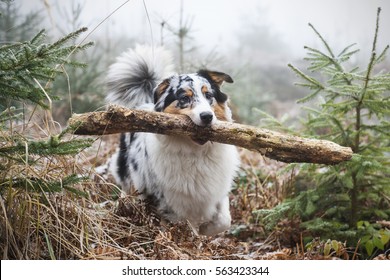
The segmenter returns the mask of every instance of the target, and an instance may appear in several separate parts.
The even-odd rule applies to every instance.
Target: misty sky
[[[46,19],[39,28],[46,28],[52,38],[58,38],[83,26],[88,27],[91,33],[85,41],[96,41],[96,47],[91,50],[97,50],[97,60],[103,68],[108,66],[118,54],[137,43],[160,45],[162,38],[165,45],[178,57],[176,38],[165,28],[161,34],[161,22],[165,22],[174,28],[178,29],[181,3],[183,3],[184,21],[192,22],[190,35],[194,38],[187,43],[187,48],[195,46],[197,50],[186,53],[185,60],[187,64],[183,69],[190,70],[206,67],[226,71],[233,76],[236,81],[232,87],[237,86],[236,90],[231,90],[231,99],[241,106],[240,116],[251,121],[257,121],[258,116],[250,108],[267,108],[275,114],[284,114],[287,110],[292,116],[300,113],[298,106],[294,106],[292,101],[304,96],[305,91],[300,88],[292,86],[296,79],[295,75],[287,66],[288,62],[303,67],[305,54],[304,45],[325,50],[320,41],[308,24],[312,23],[333,49],[336,55],[348,45],[355,43],[361,51],[352,57],[350,63],[359,65],[363,70],[369,59],[375,27],[377,8],[382,7],[377,51],[381,52],[386,45],[390,44],[390,0],[143,0],[13,0],[21,4],[22,10],[26,12],[39,9]],[[72,8],[81,3],[83,7],[77,26],[71,26]],[[121,5],[124,5],[107,19],[110,14]],[[390,65],[383,63],[384,68]],[[178,67],[178,58],[175,62]]]
[[[286,51],[291,55],[300,57],[304,55],[303,45],[317,46],[318,41],[307,24],[312,23],[331,44],[342,47],[356,42],[362,48],[368,48],[371,43],[375,24],[376,10],[378,6],[382,7],[379,48],[390,43],[390,0],[384,0],[240,0],[183,0],[184,18],[192,22],[192,35],[197,46],[205,51],[217,48],[224,52],[241,46],[237,35],[243,32],[250,26],[256,25],[264,27],[274,36],[287,46]],[[124,3],[125,5],[94,31],[93,36],[104,36],[108,38],[112,36],[131,37],[142,43],[154,43],[159,44],[161,40],[160,24],[163,20],[176,27],[179,21],[181,0],[115,0],[73,0],[84,4],[82,15],[82,24],[92,29],[98,25],[108,14]],[[23,10],[41,9],[52,18],[49,26],[54,27],[66,21],[65,10],[69,13],[72,1],[46,0],[14,0],[17,2],[21,1]],[[152,26],[152,32],[148,22],[144,4],[145,2]],[[261,38],[259,34],[258,45],[262,44]],[[63,11],[58,16],[58,10]]]
[[[246,22],[255,23],[267,27],[294,50],[301,49],[303,45],[314,42],[315,37],[307,26],[308,21],[312,23],[321,33],[335,44],[345,45],[353,42],[366,43],[371,40],[375,24],[376,8],[382,6],[381,27],[381,41],[390,42],[390,1],[386,0],[240,0],[183,0],[184,19],[192,21],[193,35],[198,45],[207,48],[213,48],[219,45],[224,48],[237,44],[236,34],[240,32]],[[83,23],[91,28],[95,27],[112,11],[123,3],[128,2],[99,27],[95,33],[107,33],[128,36],[138,37],[141,42],[152,43],[150,29],[142,0],[76,0],[75,2],[84,3]],[[163,19],[172,25],[177,25],[179,20],[181,0],[144,0],[152,23],[153,41],[160,43],[160,23]],[[24,10],[35,9],[43,9],[46,13],[50,10],[44,7],[44,2],[49,4],[51,15],[57,22],[61,20],[56,11],[67,5],[70,12],[71,0],[64,1],[54,0],[14,0],[17,2],[21,1]]]

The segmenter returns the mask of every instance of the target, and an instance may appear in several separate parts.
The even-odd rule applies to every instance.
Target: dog
[[[124,191],[129,192],[132,185],[141,196],[151,202],[161,217],[172,222],[187,221],[199,234],[211,236],[220,233],[230,228],[231,220],[228,195],[240,163],[238,152],[235,146],[207,141],[207,143],[184,136],[170,136],[147,133],[125,133],[120,136],[119,149],[110,160],[109,171]],[[121,54],[108,70],[107,82],[108,92],[106,99],[108,103],[115,104],[127,107],[188,116],[196,126],[211,126],[219,121],[232,121],[232,113],[228,106],[228,96],[220,90],[222,82],[233,83],[232,77],[222,72],[203,70],[189,74],[173,74],[172,58],[170,54],[161,47],[138,46]]]

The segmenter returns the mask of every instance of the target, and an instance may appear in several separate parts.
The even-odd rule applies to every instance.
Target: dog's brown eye
[[[209,92],[207,92],[205,93],[205,97],[207,100],[211,100],[213,98],[213,94]]]
[[[182,106],[187,104],[190,103],[190,97],[186,96],[182,96],[179,100],[179,104]]]

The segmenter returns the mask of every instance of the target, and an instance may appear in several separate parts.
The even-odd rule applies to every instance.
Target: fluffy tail
[[[106,100],[109,103],[115,104],[131,108],[134,108],[144,104],[153,102],[153,89],[159,82],[173,74],[172,55],[161,47],[154,47],[138,46],[134,49],[130,49],[119,56],[114,64],[110,66],[107,79],[108,93]]]

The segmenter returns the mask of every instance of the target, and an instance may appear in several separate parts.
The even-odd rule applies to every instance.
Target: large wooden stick
[[[148,132],[169,135],[175,135],[188,136],[198,143],[204,143],[208,141],[217,142],[239,146],[247,149],[256,151],[270,158],[284,162],[300,162],[317,163],[333,165],[351,159],[353,153],[349,147],[343,147],[330,141],[303,138],[284,134],[268,130],[240,124],[225,122],[220,122],[210,127],[201,127],[197,126],[186,116],[139,110],[132,110],[116,106],[112,106],[106,111],[81,114],[74,114],[69,121],[69,126],[73,128],[74,134],[81,135],[102,135],[126,132]]]

